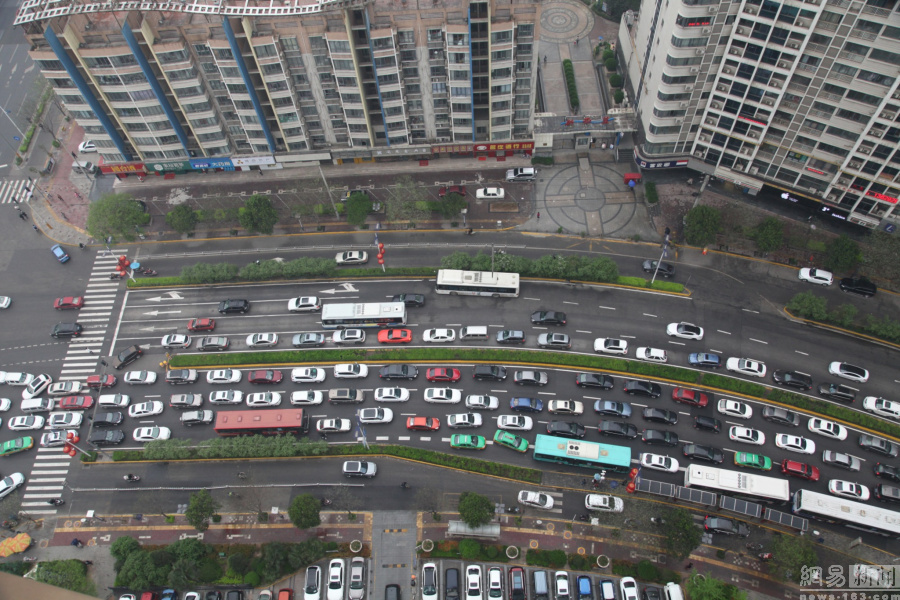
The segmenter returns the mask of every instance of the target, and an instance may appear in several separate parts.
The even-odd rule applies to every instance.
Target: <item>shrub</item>
[[[655,581],[656,581],[659,575],[659,571],[655,565],[648,560],[641,560],[636,566],[637,579]]]
[[[611,50],[609,49],[605,49],[607,50],[604,50],[601,57],[604,62],[615,57],[615,53]]]
[[[623,85],[623,79],[621,75],[617,74],[613,74],[609,76],[609,83],[612,88],[621,88]]]
[[[473,560],[477,559],[481,551],[481,543],[472,539],[464,539],[459,541],[459,549],[460,557],[464,560]]]
[[[696,246],[705,246],[715,241],[718,232],[720,228],[720,210],[709,206],[700,205],[693,208],[686,214],[685,231],[685,239],[687,243]]]
[[[554,164],[554,157],[539,157],[533,156],[531,160],[531,165],[545,165],[549,166]]]
[[[604,61],[604,65],[607,71],[613,72],[617,70],[618,62],[615,58],[609,58]]]
[[[653,204],[657,203],[659,200],[657,189],[655,183],[651,182],[644,183],[645,196],[648,203]]]
[[[624,101],[625,97],[625,96],[624,92],[620,89],[616,89],[613,93],[613,97],[614,103],[619,104],[620,104]]]
[[[783,229],[783,223],[778,219],[774,217],[768,217],[755,227],[750,236],[756,243],[758,249],[762,252],[769,252],[782,247],[784,234]]]
[[[576,79],[572,62],[569,58],[563,61],[563,69],[567,87],[570,103],[573,109],[577,110],[580,105],[577,89]]]
[[[825,267],[834,271],[849,271],[856,267],[862,259],[862,254],[858,244],[845,235],[841,235],[827,244],[826,248]]]

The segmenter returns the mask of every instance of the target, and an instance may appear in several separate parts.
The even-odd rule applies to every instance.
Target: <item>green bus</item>
[[[537,460],[588,468],[596,471],[603,470],[619,473],[626,473],[632,468],[631,459],[631,448],[576,439],[570,439],[541,434],[537,434],[535,442],[533,458]]]

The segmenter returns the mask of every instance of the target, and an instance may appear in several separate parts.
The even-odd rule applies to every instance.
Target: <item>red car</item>
[[[443,197],[451,193],[456,193],[462,196],[466,196],[466,187],[462,186],[454,185],[455,186],[443,187],[439,188],[438,196]]]
[[[75,309],[79,309],[83,307],[84,301],[83,297],[65,297],[57,298],[54,303],[54,308],[58,310]]]
[[[454,368],[429,368],[426,372],[426,379],[431,382],[458,382],[461,378],[461,374],[459,370]]]
[[[439,429],[440,425],[440,419],[428,417],[408,417],[406,426],[408,430],[427,431],[435,431]]]
[[[60,399],[57,406],[58,410],[85,410],[91,408],[94,402],[92,396],[68,396]]]
[[[269,370],[258,370],[250,371],[248,377],[248,382],[255,384],[276,384],[281,382],[283,378],[283,375],[281,371],[268,369]]]
[[[211,331],[215,329],[215,320],[211,318],[200,318],[198,319],[192,319],[189,323],[187,327],[188,331]]]
[[[387,329],[379,331],[378,338],[379,343],[388,343],[392,344],[405,343],[410,343],[412,340],[412,334],[410,329]]]
[[[707,395],[696,390],[693,390],[681,388],[674,388],[672,394],[672,398],[674,401],[698,407],[706,407],[709,401],[709,399]]]
[[[116,376],[107,374],[99,375],[92,375],[87,377],[86,384],[89,389],[98,389],[115,386],[118,380]]]
[[[812,481],[818,481],[820,476],[818,468],[801,462],[787,459],[785,459],[781,465],[781,469],[782,473],[788,475]]]

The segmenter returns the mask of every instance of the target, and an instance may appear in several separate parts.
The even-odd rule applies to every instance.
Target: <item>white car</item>
[[[819,285],[828,286],[833,283],[833,275],[831,272],[819,269],[811,268],[802,268],[799,272],[799,280]]]
[[[207,373],[207,382],[210,384],[226,384],[237,383],[242,380],[242,371],[235,369],[221,369],[217,370],[214,370]]]
[[[517,501],[521,504],[531,507],[546,510],[551,510],[554,506],[554,501],[553,497],[545,493],[523,490],[518,493]]]
[[[753,411],[752,407],[745,403],[740,401],[723,398],[718,401],[717,406],[718,412],[727,416],[743,419],[749,419],[752,417]]]
[[[702,340],[704,336],[704,330],[702,327],[686,322],[682,322],[678,323],[670,323],[667,327],[666,331],[667,335],[684,339],[697,340]]]
[[[155,372],[145,371],[129,371],[124,376],[124,382],[133,385],[150,385],[155,383],[157,379],[157,375]]]
[[[333,433],[347,432],[351,430],[352,424],[349,419],[320,419],[316,424],[316,429],[318,432]]]
[[[550,400],[548,404],[548,410],[551,414],[568,415],[578,416],[583,414],[584,410],[584,405],[582,402],[573,400]]]
[[[6,398],[0,398],[0,412],[5,412],[7,411],[12,407],[12,403],[10,399]]]
[[[649,347],[638,347],[636,350],[636,356],[638,359],[658,363],[665,363],[668,361],[667,354],[665,350]]]
[[[841,441],[845,440],[848,436],[848,432],[847,428],[837,423],[820,418],[816,417],[808,419],[808,431],[830,438]]]
[[[620,498],[612,496],[608,494],[588,494],[585,498],[585,509],[593,511],[621,513],[624,509],[624,501]]]
[[[75,430],[55,430],[42,434],[40,441],[40,446],[45,448],[58,447],[64,445],[68,440],[71,434],[72,437],[77,436],[78,432]]]
[[[744,375],[761,378],[765,377],[766,371],[766,365],[761,361],[750,359],[732,357],[727,359],[725,368],[729,371],[736,372]]]
[[[101,407],[119,408],[128,406],[130,403],[130,396],[123,394],[104,394],[99,396],[98,401],[98,405]]]
[[[87,140],[80,143],[78,147],[79,153],[96,153],[97,151],[96,147],[93,141]]]
[[[466,588],[464,596],[466,600],[483,600],[482,579],[482,571],[480,565],[469,565],[466,569]]]
[[[0,296],[0,309],[6,309],[10,307],[11,305],[11,298],[7,296]]]
[[[337,253],[335,258],[337,265],[356,265],[368,263],[368,253],[364,251],[347,251],[345,252]]]
[[[149,442],[157,440],[166,440],[171,438],[171,430],[166,427],[157,427],[146,427],[136,428],[133,433],[133,439],[137,442]]]
[[[322,305],[321,304],[318,297],[314,296],[308,296],[304,297],[298,297],[291,299],[288,303],[288,310],[291,312],[315,312],[321,310]]]
[[[863,404],[864,409],[884,417],[895,419],[900,419],[900,402],[887,400],[883,398],[872,396],[864,397]]]
[[[375,408],[366,408],[359,411],[359,419],[360,423],[372,424],[389,423],[393,420],[393,411],[389,408],[377,407]]]
[[[12,386],[27,386],[33,380],[35,376],[31,374],[19,372],[7,372],[5,375],[5,384]]]
[[[83,419],[83,414],[79,412],[53,412],[48,415],[47,424],[51,429],[60,429],[77,428],[81,426]]]
[[[213,404],[239,404],[243,402],[243,392],[234,390],[222,390],[211,392],[209,396],[209,402]]]
[[[741,442],[756,445],[763,445],[765,442],[765,434],[758,430],[750,428],[737,426],[732,426],[729,430],[729,440]]]
[[[815,442],[809,439],[799,436],[781,433],[775,435],[775,443],[777,447],[783,449],[803,454],[813,454],[816,450]]]
[[[438,600],[438,584],[440,577],[440,572],[438,571],[436,563],[428,562],[423,565],[421,585],[422,583],[422,600]]]
[[[635,579],[631,577],[623,577],[620,581],[619,586],[622,600],[638,600],[638,588]]]
[[[258,333],[249,335],[246,339],[246,343],[250,348],[267,347],[271,347],[277,345],[279,339],[277,334],[273,333]]]
[[[8,420],[8,429],[15,431],[32,430],[43,429],[45,425],[45,419],[43,416],[31,415],[26,416],[19,416],[13,417]]]
[[[679,468],[679,462],[671,457],[657,454],[647,453],[640,453],[640,462],[641,466],[650,469],[668,472],[676,472]]]
[[[502,188],[479,188],[476,192],[476,199],[503,199],[505,196],[505,190]]]
[[[162,413],[164,409],[164,404],[160,401],[149,401],[137,404],[136,404],[129,407],[128,413],[131,418],[141,418],[158,415]]]
[[[161,346],[166,349],[187,348],[192,344],[192,337],[187,335],[177,334],[171,334],[163,337],[161,341]]]
[[[374,393],[375,402],[405,402],[409,400],[410,394],[408,389],[397,387],[382,387],[376,389]]]
[[[533,427],[533,422],[532,417],[520,415],[501,415],[498,420],[497,425],[498,429],[517,431],[530,431]]]
[[[320,391],[293,391],[290,400],[292,405],[309,406],[318,405],[322,404],[325,395]]]
[[[326,596],[326,600],[343,600],[345,583],[344,582],[344,561],[341,559],[334,559],[329,562],[328,577],[328,582]]]
[[[836,362],[831,362],[828,369],[830,374],[861,383],[866,383],[869,377],[869,373],[866,369],[848,363],[835,361]]]
[[[21,473],[14,473],[0,480],[0,498],[3,498],[25,483],[25,476]]]
[[[495,410],[499,408],[499,400],[497,397],[488,395],[467,395],[465,401],[466,408],[474,410]]]
[[[63,396],[76,394],[80,392],[84,387],[82,383],[75,381],[66,381],[62,382],[57,382],[52,384],[47,388],[46,393],[49,396]]]
[[[431,403],[442,403],[455,404],[461,402],[461,392],[458,390],[450,388],[440,388],[433,387],[429,388],[426,388],[424,394],[424,401]]]
[[[474,428],[482,426],[483,421],[481,415],[476,413],[459,413],[455,414],[451,414],[447,416],[447,423],[449,428]]]
[[[626,355],[628,351],[628,342],[625,340],[613,338],[597,338],[594,342],[594,351],[598,353],[617,355]]]
[[[326,372],[324,368],[306,367],[292,368],[291,375],[291,381],[297,383],[318,383],[323,382],[326,378]]]
[[[280,392],[259,392],[257,393],[252,393],[247,395],[246,402],[247,406],[251,408],[270,407],[281,405],[282,397]]]
[[[364,343],[366,339],[366,335],[364,331],[360,329],[344,329],[335,331],[332,337],[332,342],[336,344],[360,344]]]
[[[870,497],[870,490],[865,486],[857,483],[844,480],[833,479],[829,480],[828,489],[831,494],[859,501],[867,501]]]
[[[430,343],[448,343],[456,340],[456,332],[452,329],[428,329],[423,334],[423,341]]]
[[[31,382],[26,385],[22,393],[22,398],[26,400],[34,398],[40,395],[52,382],[52,378],[47,374],[39,374],[33,378]]]
[[[343,363],[334,365],[334,377],[341,379],[352,379],[365,378],[368,374],[368,366],[363,364],[355,363]]]

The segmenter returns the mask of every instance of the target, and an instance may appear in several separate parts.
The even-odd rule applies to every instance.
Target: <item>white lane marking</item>
[[[742,309],[743,311],[748,312],[755,314],[759,314],[759,311],[748,309],[744,308],[746,309]]]
[[[686,344],[681,342],[671,341],[670,339],[669,343],[671,344],[685,346]]]
[[[536,298],[526,297],[523,299],[527,300],[540,301],[540,299]]]
[[[563,300],[563,304],[579,305],[579,303],[578,302],[564,301]]]
[[[622,338],[632,339],[636,339],[636,336],[620,335],[622,336],[618,336]]]
[[[644,316],[655,318],[658,318],[657,315],[647,313],[643,313],[643,317]]]
[[[616,308],[615,307],[611,307],[599,305],[598,308],[608,310],[616,310]]]
[[[808,353],[797,350],[794,352],[805,356],[809,356],[809,354]]]
[[[751,342],[752,341],[757,342],[763,344],[768,345],[768,342],[761,340],[760,340],[753,338],[749,338]]]
[[[731,332],[729,332],[722,330],[717,330],[717,332],[727,335],[731,335]]]
[[[586,330],[576,330],[577,333],[581,333],[590,334],[593,332]]]
[[[711,352],[716,353],[724,353],[721,350],[711,349],[710,350]]]
[[[558,395],[554,392],[538,392],[538,395],[546,395],[555,396]]]

